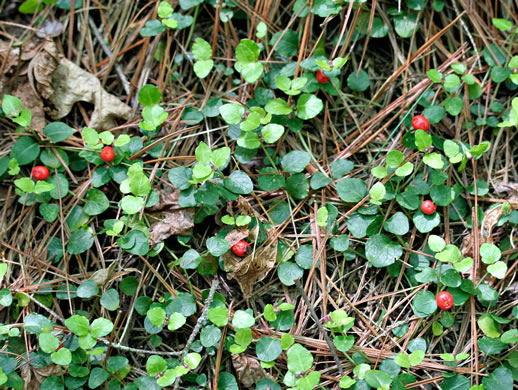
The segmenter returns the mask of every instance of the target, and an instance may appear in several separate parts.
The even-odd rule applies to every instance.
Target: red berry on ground
[[[115,158],[115,153],[114,149],[110,146],[105,146],[102,150],[100,156],[103,161],[108,162],[112,162]]]
[[[324,75],[322,71],[322,69],[321,69],[316,72],[316,78],[319,83],[324,84],[328,82],[329,81],[329,77]]]
[[[245,257],[249,255],[251,251],[251,247],[250,244],[243,240],[241,240],[232,246],[232,250],[234,254],[240,257]]]
[[[430,123],[428,119],[422,115],[418,115],[414,116],[411,122],[412,127],[417,130],[418,129],[425,130],[423,131],[428,131],[429,127],[430,127]]]
[[[433,202],[429,200],[426,200],[422,202],[421,206],[421,210],[424,214],[431,215],[436,211],[436,206]]]
[[[438,307],[442,310],[448,310],[452,308],[454,303],[453,297],[450,293],[446,291],[442,291],[436,295],[436,300]]]
[[[32,177],[36,179],[37,180],[46,180],[49,176],[50,173],[47,167],[43,166],[35,166],[32,170]]]

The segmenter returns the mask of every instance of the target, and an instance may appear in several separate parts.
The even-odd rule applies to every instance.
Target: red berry
[[[328,82],[329,81],[329,77],[324,75],[322,71],[322,69],[321,69],[316,72],[316,78],[319,83],[324,84]]]
[[[428,119],[422,115],[417,115],[415,116],[414,116],[411,122],[411,124],[414,129],[420,129],[426,131],[428,131],[430,124]]]
[[[114,149],[110,146],[105,146],[102,150],[100,156],[103,161],[108,162],[112,162],[115,158],[115,153]]]
[[[436,295],[436,301],[438,305],[441,310],[448,310],[452,308],[454,303],[453,297],[450,293],[446,291],[442,291]]]
[[[245,257],[249,255],[251,251],[251,247],[250,244],[245,241],[241,240],[232,246],[232,250],[234,254],[240,257]]]
[[[424,214],[431,215],[436,211],[436,206],[433,202],[429,200],[426,200],[422,202],[421,206],[421,210]]]
[[[49,173],[50,173],[47,167],[43,166],[35,166],[32,170],[32,176],[37,180],[45,180],[49,177]]]

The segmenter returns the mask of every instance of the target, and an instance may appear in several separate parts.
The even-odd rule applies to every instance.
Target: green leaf
[[[317,172],[311,176],[311,188],[315,190],[323,188],[330,184],[333,180],[331,179],[322,173],[321,172]]]
[[[367,187],[364,181],[360,179],[354,178],[344,178],[336,183],[336,189],[340,198],[345,202],[356,203],[362,200],[367,194]]]
[[[438,71],[435,69],[431,69],[427,71],[427,75],[429,79],[435,83],[440,83],[442,80],[442,73]]]
[[[140,197],[135,197],[131,195],[126,195],[121,199],[120,204],[121,207],[124,212],[131,215],[134,214],[138,213],[144,206],[144,199]]]
[[[425,318],[434,313],[437,309],[437,305],[434,294],[429,291],[419,291],[413,299],[412,302],[412,309],[415,315],[421,318]]]
[[[512,390],[513,386],[513,377],[511,372],[508,368],[504,367],[499,367],[492,372],[489,376],[482,379],[482,384],[486,390]]]
[[[261,129],[261,133],[265,142],[268,143],[274,143],[280,139],[284,133],[284,126],[276,124],[268,124]]]
[[[230,248],[229,242],[224,239],[216,237],[210,237],[206,242],[209,252],[214,256],[220,256],[227,252]]]
[[[440,387],[444,390],[476,390],[471,387],[470,389],[470,382],[469,378],[459,375],[455,375],[451,377],[446,377],[442,382]]]
[[[499,326],[493,319],[490,314],[484,314],[478,318],[477,323],[477,324],[482,331],[485,335],[491,338],[496,338],[500,337],[501,334],[499,330]]]
[[[342,178],[345,174],[349,173],[354,168],[354,164],[350,161],[345,159],[337,159],[332,163],[331,168],[331,174],[333,178],[338,179]]]
[[[137,255],[146,255],[149,251],[149,243],[148,239],[145,234],[141,231],[137,230],[133,230],[117,240],[117,244],[123,249],[130,253]]]
[[[422,233],[427,233],[431,231],[440,224],[441,220],[440,216],[437,212],[431,215],[426,215],[420,210],[415,213],[413,217],[413,221],[418,231]]]
[[[196,250],[192,249],[189,249],[189,250],[185,252],[181,259],[180,266],[185,269],[196,269],[200,264],[203,260],[203,259]]]
[[[450,115],[455,116],[459,115],[461,113],[463,106],[463,99],[460,97],[453,97],[451,98],[445,99],[443,103],[446,110]]]
[[[287,115],[291,113],[293,111],[286,101],[280,98],[275,98],[277,99],[272,99],[268,101],[264,108],[266,112],[271,114],[274,115]]]
[[[86,299],[91,298],[97,295],[99,291],[97,284],[92,280],[88,280],[84,282],[77,288],[77,295],[78,297]]]
[[[74,133],[74,129],[62,122],[52,122],[45,126],[44,130],[44,134],[51,139],[53,143],[57,143],[62,141],[70,137]]]
[[[249,328],[254,325],[255,321],[254,317],[249,313],[247,311],[241,310],[237,310],[234,314],[232,321],[232,324],[236,329]]]
[[[332,238],[330,241],[330,245],[334,250],[342,252],[346,251],[349,247],[349,237],[346,235],[340,235],[340,236]]]
[[[208,60],[211,59],[212,55],[212,50],[211,46],[208,42],[201,38],[196,38],[193,44],[192,49],[192,54],[196,61]]]
[[[294,285],[296,280],[300,279],[303,275],[303,270],[296,264],[288,261],[280,264],[277,270],[278,275],[280,280],[284,285],[289,286]]]
[[[87,318],[83,316],[79,315],[74,315],[65,320],[65,324],[68,329],[77,336],[87,336],[89,327],[89,322]]]
[[[61,349],[51,354],[51,359],[54,363],[62,366],[66,366],[70,364],[72,360],[72,355],[69,349],[67,348],[61,348]]]
[[[428,245],[430,249],[434,252],[440,252],[445,248],[446,244],[445,240],[441,237],[436,235],[430,235],[428,238]]]
[[[412,36],[419,28],[417,24],[417,14],[410,14],[403,12],[394,17],[394,25],[396,33],[402,38],[408,38]]]
[[[426,154],[423,158],[423,162],[432,168],[437,169],[442,169],[444,165],[441,155],[435,152],[434,152]]]
[[[322,100],[314,95],[310,94],[301,94],[297,101],[297,109],[296,116],[304,120],[308,120],[313,118],[317,116],[322,110],[324,106]]]
[[[104,337],[111,333],[113,329],[113,324],[110,320],[103,318],[98,318],[94,320],[90,326],[90,333],[93,337],[97,338]]]
[[[486,264],[492,264],[500,260],[501,256],[501,252],[499,248],[495,245],[490,243],[485,243],[481,245],[480,250],[480,254],[482,261]]]
[[[494,277],[499,279],[503,279],[505,276],[507,272],[507,264],[502,261],[497,261],[487,267],[487,271]]]
[[[404,213],[400,212],[396,212],[393,216],[386,221],[384,225],[384,229],[389,232],[398,235],[403,235],[409,232],[409,224],[408,219]]]
[[[264,191],[273,191],[278,189],[284,186],[285,182],[284,176],[278,174],[276,170],[272,167],[265,167],[260,170],[258,178],[257,177],[259,188]]]
[[[382,371],[376,370],[368,370],[365,374],[365,381],[371,386],[378,389],[381,388],[387,388],[388,384],[389,386],[392,381],[392,378],[386,373]]]
[[[165,26],[158,20],[154,19],[152,20],[148,20],[145,24],[145,25],[140,31],[140,35],[144,37],[153,36],[155,36],[165,31],[166,30]]]
[[[214,65],[214,61],[212,60],[201,60],[194,63],[193,69],[195,73],[198,78],[202,79],[208,76]]]
[[[160,90],[154,85],[146,84],[140,90],[138,96],[139,103],[145,107],[154,105],[160,103],[162,98],[162,94]],[[161,4],[164,3],[170,6],[167,2],[161,2]],[[88,144],[95,144],[96,142],[92,143],[87,141]],[[83,138],[84,136],[84,129],[83,131]]]
[[[37,144],[32,137],[25,136],[19,138],[13,146],[12,145],[10,156],[17,161],[20,166],[26,165],[32,162],[38,158],[40,152],[40,148],[38,144]]]
[[[404,159],[404,154],[401,152],[397,150],[393,150],[388,153],[386,157],[386,161],[387,167],[392,168],[396,168],[403,163]]]
[[[279,339],[275,339],[270,337],[263,337],[258,340],[255,347],[256,349],[256,354],[258,358],[262,361],[267,362],[273,362],[279,357],[282,352],[281,342]]]
[[[381,200],[385,197],[386,193],[386,191],[385,187],[382,182],[377,182],[377,183],[373,185],[371,189],[369,190],[369,194],[371,198],[371,202],[375,204],[381,204]]]
[[[249,176],[245,172],[238,170],[231,172],[230,176],[224,179],[224,187],[230,191],[239,194],[243,195],[251,193],[253,190],[253,183]]]
[[[415,141],[417,148],[418,146],[419,151],[424,152],[426,149],[432,145],[432,139],[431,135],[424,131],[420,129],[417,129],[415,133]]]
[[[292,196],[297,200],[306,198],[309,194],[309,183],[304,173],[297,173],[299,174],[294,174],[288,177],[285,182],[285,187],[288,193]]]
[[[279,31],[273,35],[269,42],[272,47],[275,45],[275,51],[279,56],[284,57],[290,57],[296,55],[298,51],[299,47],[299,41],[297,32],[289,29],[284,29],[283,31]]]
[[[287,154],[281,159],[281,164],[286,173],[299,173],[303,171],[310,162],[311,157],[308,152],[300,151],[292,151]]]
[[[248,39],[242,39],[236,48],[236,54],[235,52],[236,59],[239,63],[246,64],[256,62],[260,53],[260,49],[256,42]]]
[[[354,91],[360,92],[364,92],[369,88],[370,84],[370,80],[368,75],[365,70],[361,69],[358,74],[356,70],[349,74],[347,79],[347,83],[348,87]]]
[[[108,209],[109,205],[109,201],[105,194],[101,191],[97,189],[89,189],[85,197],[86,202],[83,208],[84,212],[89,216],[93,216],[101,214]]]
[[[320,207],[317,212],[317,225],[323,228],[325,228],[327,225],[329,212],[328,212],[327,208],[323,207]]]
[[[228,322],[229,313],[227,307],[225,306],[220,306],[213,308],[209,309],[208,314],[208,319],[217,326],[221,327],[225,326]]]
[[[89,388],[92,389],[98,388],[100,386],[109,378],[109,374],[103,369],[99,367],[94,367],[91,371],[89,376],[88,383]]]
[[[513,23],[510,21],[505,19],[499,18],[493,18],[492,21],[493,25],[498,29],[503,32],[508,31],[513,27]]]
[[[70,239],[67,245],[66,249],[68,253],[73,255],[82,253],[86,251],[91,248],[94,242],[93,236],[88,230],[80,229],[75,231],[71,233]]]
[[[59,347],[60,343],[59,339],[54,335],[50,333],[40,333],[38,337],[38,340],[40,348],[43,352],[48,353],[53,353]]]
[[[219,109],[220,114],[227,123],[231,125],[239,123],[242,119],[245,112],[245,108],[239,104],[230,103],[232,104],[226,104],[222,105]]]
[[[287,352],[288,370],[296,374],[308,370],[312,367],[313,363],[313,357],[309,351],[300,344],[294,344]]]
[[[223,147],[221,148],[215,149],[212,153],[211,160],[214,166],[219,169],[223,167],[228,161],[230,157],[231,151],[229,147]]]
[[[114,311],[118,309],[120,305],[120,301],[119,294],[117,290],[112,288],[112,289],[107,290],[106,292],[102,294],[100,302],[102,306],[106,309],[110,311]]]
[[[375,267],[379,268],[388,266],[400,258],[403,252],[401,247],[398,243],[394,242],[387,236],[383,234],[377,234],[369,237],[365,246],[365,254],[369,262]]]
[[[23,106],[21,101],[18,97],[10,95],[4,95],[2,101],[2,110],[5,114],[6,115],[10,117],[17,117],[23,108]]]
[[[52,184],[56,187],[49,192],[50,196],[54,199],[61,199],[67,196],[69,188],[69,183],[66,177],[63,174],[59,173],[57,175],[53,175],[48,179],[48,183]]]
[[[18,188],[27,193],[31,193],[35,191],[34,190],[35,185],[32,179],[28,178],[29,177],[25,177],[23,178],[17,179],[13,182]]]

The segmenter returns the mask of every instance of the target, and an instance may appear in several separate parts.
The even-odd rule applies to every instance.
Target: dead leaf
[[[34,368],[29,365],[23,366],[21,370],[21,375],[20,375],[24,385],[23,390],[38,390],[41,388],[41,384],[47,377],[54,376],[58,376],[62,375],[63,371],[61,367],[55,364],[51,364],[41,368]]]
[[[229,279],[236,279],[246,299],[253,294],[255,284],[265,279],[268,274],[274,267],[276,263],[277,251],[277,238],[272,229],[267,231],[267,238],[260,246],[256,245],[257,238],[259,231],[258,224],[252,231],[242,230],[234,230],[228,233],[225,239],[228,241],[231,246],[241,239],[248,239],[252,246],[252,253],[243,259],[237,256],[230,250],[222,256],[223,258],[224,269],[228,274]],[[238,214],[251,216],[265,222],[244,198],[240,197],[237,202]]]
[[[194,208],[183,208],[178,205],[179,192],[177,189],[175,192],[169,193],[162,191],[159,193],[160,199],[158,204],[147,210],[149,217],[157,221],[150,226],[150,243],[152,247],[157,243],[162,241],[173,235],[187,235],[189,231],[194,225]]]
[[[485,211],[481,225],[479,231],[479,245],[486,243],[494,243],[494,237],[493,228],[497,225],[498,221],[503,214],[503,208],[501,204],[500,204]],[[473,233],[465,236],[462,243],[461,252],[463,256],[468,257],[466,256],[473,257],[473,245],[474,241],[473,237]]]
[[[247,387],[251,387],[255,384],[260,380],[268,376],[264,369],[262,368],[258,359],[250,356],[246,356],[242,354],[232,354],[231,356],[233,365],[235,370],[237,374],[238,380],[243,386]]]

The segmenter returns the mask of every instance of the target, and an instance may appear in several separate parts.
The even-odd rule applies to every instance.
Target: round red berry
[[[328,82],[329,81],[329,77],[324,75],[322,69],[321,69],[316,72],[316,78],[319,83],[324,84]]]
[[[249,255],[251,251],[251,247],[250,244],[245,241],[241,240],[232,246],[232,250],[234,254],[240,257],[245,257]]]
[[[37,180],[46,180],[49,176],[50,173],[47,167],[43,166],[35,166],[32,170],[32,176]]]
[[[442,310],[448,310],[452,308],[454,303],[453,297],[450,293],[446,291],[442,291],[436,295],[436,300],[438,307]]]
[[[115,158],[115,153],[114,149],[110,146],[106,146],[102,149],[100,157],[103,161],[108,162],[112,162]]]
[[[429,120],[426,117],[422,115],[417,115],[415,116],[414,116],[411,122],[412,127],[417,130],[418,129],[425,130],[423,131],[428,131],[430,124]]]
[[[421,210],[424,214],[431,215],[436,211],[436,206],[433,202],[429,200],[426,200],[422,202],[421,206]]]

